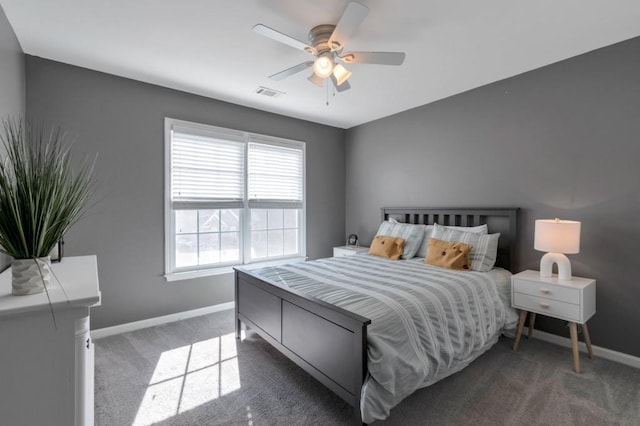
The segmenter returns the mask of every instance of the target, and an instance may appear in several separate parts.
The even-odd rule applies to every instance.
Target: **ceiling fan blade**
[[[359,3],[352,2],[347,5],[330,38],[329,43],[333,50],[339,50],[345,46],[347,42],[367,15],[369,11],[367,7]]]
[[[313,73],[308,78],[308,80],[312,83],[320,87],[321,89],[323,86],[323,82],[324,80],[316,75],[317,74]]]
[[[292,47],[306,52],[311,54],[315,54],[315,49],[307,44],[300,41],[285,34],[273,29],[262,24],[258,24],[253,27],[253,31],[256,33]]]
[[[312,66],[314,61],[307,61],[272,75],[268,77],[273,80],[279,81],[284,79],[292,75],[302,71]]]
[[[347,52],[340,57],[344,62],[349,63],[381,64],[384,65],[402,65],[406,55],[404,52]]]
[[[336,77],[333,74],[330,78],[337,92],[343,92],[350,89],[350,85],[348,81],[344,81],[341,85],[338,85]]]

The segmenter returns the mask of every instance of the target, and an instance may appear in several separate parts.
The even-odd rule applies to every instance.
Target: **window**
[[[305,145],[300,142],[181,121],[167,118],[165,122],[165,258],[167,279],[173,274],[200,271],[204,275],[216,268],[255,262],[304,257],[304,183]]]

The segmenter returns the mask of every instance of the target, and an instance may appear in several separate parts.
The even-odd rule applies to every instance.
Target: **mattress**
[[[422,259],[395,261],[365,254],[332,258],[254,270],[254,274],[371,319],[367,332],[368,346],[368,374],[362,389],[361,400],[362,420],[367,423],[386,418],[393,407],[413,392],[460,370],[496,343],[501,332],[514,328],[518,317],[510,305],[510,273],[498,268],[486,273],[450,270],[424,264]]]

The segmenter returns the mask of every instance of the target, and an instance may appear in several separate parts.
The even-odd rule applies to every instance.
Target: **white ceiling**
[[[307,54],[253,33],[252,26],[261,23],[306,42],[309,29],[318,24],[336,24],[349,0],[101,0],[0,0],[25,53],[302,119],[343,128],[348,128],[434,101],[583,53],[640,35],[640,0],[465,0],[359,0],[371,11],[344,50],[379,51],[404,51],[408,56],[401,67],[352,64],[351,90],[329,97],[330,106],[326,105],[327,92],[306,81],[308,70],[278,82],[267,79],[270,75],[309,59]],[[287,93],[277,98],[269,98],[253,93],[259,85]]]

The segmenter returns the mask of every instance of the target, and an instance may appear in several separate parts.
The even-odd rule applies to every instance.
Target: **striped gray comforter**
[[[368,329],[368,375],[361,395],[363,420],[367,423],[387,417],[391,408],[419,388],[427,386],[463,368],[494,344],[503,328],[515,326],[516,315],[501,295],[500,287],[509,286],[509,274],[503,270],[495,270],[488,273],[454,271],[426,265],[421,261],[393,261],[369,255],[355,255],[260,269],[252,272],[269,280],[283,284],[301,292],[369,318],[372,322]]]

